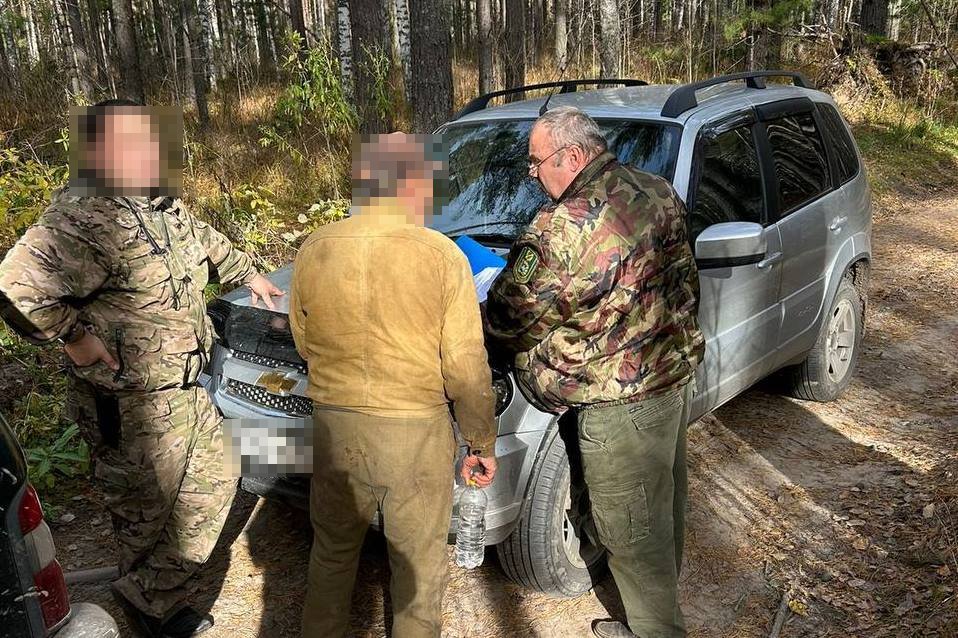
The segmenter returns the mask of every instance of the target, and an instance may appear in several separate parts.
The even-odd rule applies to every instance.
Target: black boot
[[[620,622],[612,620],[595,620],[592,625],[592,633],[598,638],[638,638],[634,633],[629,630],[627,626]]]
[[[137,634],[146,638],[160,638],[163,624],[162,619],[151,616],[142,611],[134,605],[119,592],[111,587],[111,593],[126,617],[130,626]]]
[[[188,605],[180,608],[163,622],[161,638],[188,638],[199,635],[213,626],[214,622],[212,615],[208,614],[201,614]]]

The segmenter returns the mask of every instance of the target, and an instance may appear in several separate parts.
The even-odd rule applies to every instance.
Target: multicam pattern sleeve
[[[100,246],[92,238],[101,237],[106,230],[95,223],[95,217],[83,215],[74,209],[51,207],[44,212],[39,221],[28,230],[6,254],[0,266],[0,316],[17,332],[29,341],[40,344],[48,343],[67,334],[77,322],[79,314],[76,305],[99,289],[110,275],[110,261]]]
[[[210,225],[187,212],[192,224],[194,236],[205,248],[210,259],[212,279],[224,283],[247,283],[256,276],[257,270],[250,256],[234,247],[229,239]]]

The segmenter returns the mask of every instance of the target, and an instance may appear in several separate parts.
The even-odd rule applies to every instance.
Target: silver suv
[[[688,222],[701,282],[700,325],[707,339],[706,357],[697,372],[692,418],[699,418],[776,371],[790,393],[805,400],[831,401],[848,386],[863,338],[871,227],[870,192],[857,146],[830,96],[810,88],[801,74],[765,71],[729,75],[687,85],[651,85],[635,80],[566,81],[502,91],[476,98],[440,130],[449,146],[449,202],[432,226],[453,238],[465,233],[501,254],[506,253],[513,238],[547,200],[541,189],[527,174],[527,141],[533,121],[550,106],[573,105],[590,114],[604,130],[610,147],[622,162],[669,179],[689,209]],[[586,592],[603,566],[604,551],[590,542],[589,506],[578,469],[574,422],[538,411],[521,394],[506,367],[494,366],[500,471],[489,493],[487,544],[496,544],[503,570],[516,582],[553,594],[572,596]],[[304,362],[295,351],[284,313],[249,307],[247,294],[239,289],[211,303],[210,312],[220,337],[207,377],[208,387],[226,418],[303,417],[311,413]],[[264,495],[283,495],[305,505],[306,482],[301,476],[243,480],[245,489]],[[534,89],[553,89],[553,95],[489,107],[489,99]],[[270,275],[279,288],[289,289],[290,266]],[[611,84],[625,87],[582,91],[579,86]],[[789,84],[766,84],[765,77],[787,77]],[[454,468],[450,468],[450,488],[455,489]]]

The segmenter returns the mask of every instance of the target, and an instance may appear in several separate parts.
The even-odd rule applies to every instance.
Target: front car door
[[[690,242],[694,245],[697,235],[710,225],[726,222],[755,222],[764,226],[767,246],[766,258],[760,263],[729,267],[711,268],[700,266],[699,273],[701,293],[698,319],[706,339],[706,353],[696,375],[697,391],[692,410],[694,417],[714,408],[739,393],[766,374],[772,364],[780,326],[779,288],[782,248],[777,226],[769,225],[768,209],[772,193],[765,186],[768,176],[761,160],[762,131],[752,110],[748,109],[705,125],[697,136],[688,196]]]

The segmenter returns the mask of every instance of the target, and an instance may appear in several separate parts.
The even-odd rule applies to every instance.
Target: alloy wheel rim
[[[847,374],[851,364],[855,343],[855,326],[854,309],[850,301],[842,298],[836,306],[829,321],[825,349],[828,378],[835,383],[841,382]]]

